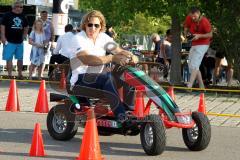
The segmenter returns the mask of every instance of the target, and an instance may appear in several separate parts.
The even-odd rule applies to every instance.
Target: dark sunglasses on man
[[[87,27],[88,26],[89,27],[93,27],[94,25],[95,28],[99,28],[100,26],[100,24],[96,24],[88,23]]]
[[[23,6],[15,6],[15,8],[23,8]]]

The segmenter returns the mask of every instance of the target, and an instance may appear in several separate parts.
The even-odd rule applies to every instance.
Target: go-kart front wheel
[[[200,151],[205,149],[208,145],[210,141],[211,137],[211,128],[210,123],[207,117],[203,113],[197,112],[193,112],[192,115],[192,117],[196,124],[195,125],[193,128],[183,128],[182,131],[183,138],[185,145],[190,149],[188,150],[196,151]]]
[[[158,115],[150,115],[145,118],[146,122],[143,122],[142,127],[141,125],[140,135],[141,143],[144,150],[147,155],[157,155],[161,154],[164,150],[166,145],[166,138],[165,127],[161,119]]]
[[[61,141],[69,140],[74,137],[77,132],[78,128],[76,124],[75,123],[75,115],[74,115],[70,112],[66,106],[62,105],[55,105],[49,112],[47,118],[47,128],[50,135],[52,137],[57,140],[63,140]]]

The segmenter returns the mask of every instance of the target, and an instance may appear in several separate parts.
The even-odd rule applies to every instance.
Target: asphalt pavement
[[[183,142],[180,129],[171,129],[167,130],[167,144],[165,152],[158,156],[147,156],[142,149],[139,136],[126,136],[116,135],[108,137],[106,136],[99,136],[102,154],[106,159],[113,160],[138,160],[150,159],[155,160],[159,159],[170,160],[188,160],[192,159],[197,160],[226,160],[224,159],[233,160],[239,159],[240,143],[240,118],[237,116],[240,115],[240,99],[239,95],[228,95],[210,94],[206,93],[205,96],[207,111],[212,113],[216,113],[224,115],[237,115],[235,116],[218,116],[208,115],[212,128],[212,139],[207,149],[200,152],[192,152],[187,149]],[[9,81],[0,81],[0,159],[8,159],[12,160],[19,159],[29,160],[36,159],[51,159],[55,160],[68,159],[75,159],[79,154],[80,147],[83,130],[81,127],[76,135],[72,140],[63,142],[54,140],[48,134],[46,127],[46,114],[38,114],[33,112],[36,103],[39,87],[39,83],[17,82],[18,92],[20,104],[20,112],[5,112],[5,107],[8,96],[9,85]],[[47,155],[43,158],[39,158],[29,157],[28,155],[31,144],[34,125],[37,122],[41,124],[45,149]],[[195,92],[191,93],[175,93],[177,103],[183,111],[192,111],[197,110],[199,99],[199,93]],[[48,84],[47,86],[48,93],[53,90]],[[49,103],[50,108],[55,103]],[[152,112],[157,112],[153,108]],[[146,104],[147,99],[145,99]]]
[[[1,111],[0,114],[0,157],[1,160],[33,160],[37,159],[58,160],[68,160],[75,159],[79,154],[80,147],[83,131],[80,127],[76,136],[69,141],[57,141],[51,138],[48,133],[46,127],[46,114],[26,113],[14,113]],[[168,160],[225,160],[234,160],[239,159],[240,141],[240,127],[226,127],[212,126],[212,138],[208,148],[202,151],[198,152],[189,151],[184,144],[182,139],[181,130],[179,129],[171,129],[167,130],[167,145],[165,151],[160,156],[147,156],[142,149],[139,136],[123,136],[119,135],[107,136],[99,136],[102,155],[108,160],[157,160],[161,159]],[[41,130],[42,132],[46,156],[42,158],[30,157],[28,156],[31,144],[34,125],[37,122],[41,124]]]

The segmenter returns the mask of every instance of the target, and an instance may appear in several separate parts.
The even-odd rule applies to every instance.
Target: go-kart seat
[[[73,95],[75,95],[80,103],[80,104],[83,103],[88,104],[88,106],[95,106],[96,103],[99,103],[105,106],[110,104],[105,101],[104,103],[104,98],[106,101],[106,97],[103,95],[103,91],[101,90],[96,89],[92,88],[85,87],[77,85],[75,85],[71,90],[70,87],[70,80],[72,73],[71,67],[69,67],[68,74],[67,73],[66,87],[68,94]],[[80,95],[85,93],[81,92],[81,91],[85,91],[87,90],[89,92],[90,96],[94,97],[95,98],[91,98],[82,96]],[[127,106],[129,105],[124,105],[126,111],[133,111],[134,109],[134,108]],[[96,99],[94,96],[98,95]],[[95,94],[92,94],[93,93]]]
[[[73,93],[71,89],[70,90],[71,85],[70,84],[70,80],[72,73],[72,72],[70,65],[67,73],[66,82],[66,87],[68,94],[73,95]],[[81,104],[88,106],[91,106],[92,104],[89,98],[77,95],[75,95],[78,100],[81,106]]]

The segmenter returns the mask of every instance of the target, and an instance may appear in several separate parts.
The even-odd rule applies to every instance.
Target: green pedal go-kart
[[[141,144],[144,150],[147,155],[159,155],[164,151],[166,144],[166,130],[173,127],[182,128],[182,134],[185,145],[192,151],[200,151],[206,148],[210,142],[211,134],[211,127],[207,116],[200,112],[196,112],[182,113],[177,105],[165,91],[162,87],[142,71],[131,66],[125,66],[122,78],[126,82],[131,86],[135,87],[136,89],[149,99],[146,106],[135,106],[134,110],[129,108],[127,112],[137,115],[136,125],[126,129],[120,123],[116,121],[114,116],[108,105],[100,103],[99,100],[88,98],[87,103],[82,97],[75,95],[65,95],[53,93],[50,94],[50,101],[59,101],[63,102],[51,108],[51,109],[47,117],[47,126],[49,134],[56,140],[68,140],[74,137],[77,132],[79,126],[84,126],[86,122],[86,112],[89,107],[95,106],[96,121],[99,135],[109,136],[114,134],[129,135],[134,136],[140,134]],[[150,110],[154,106],[158,112],[157,114],[150,114]],[[76,112],[73,108],[77,105],[81,105],[81,110]],[[140,111],[135,110],[141,110],[142,114],[134,114]]]

